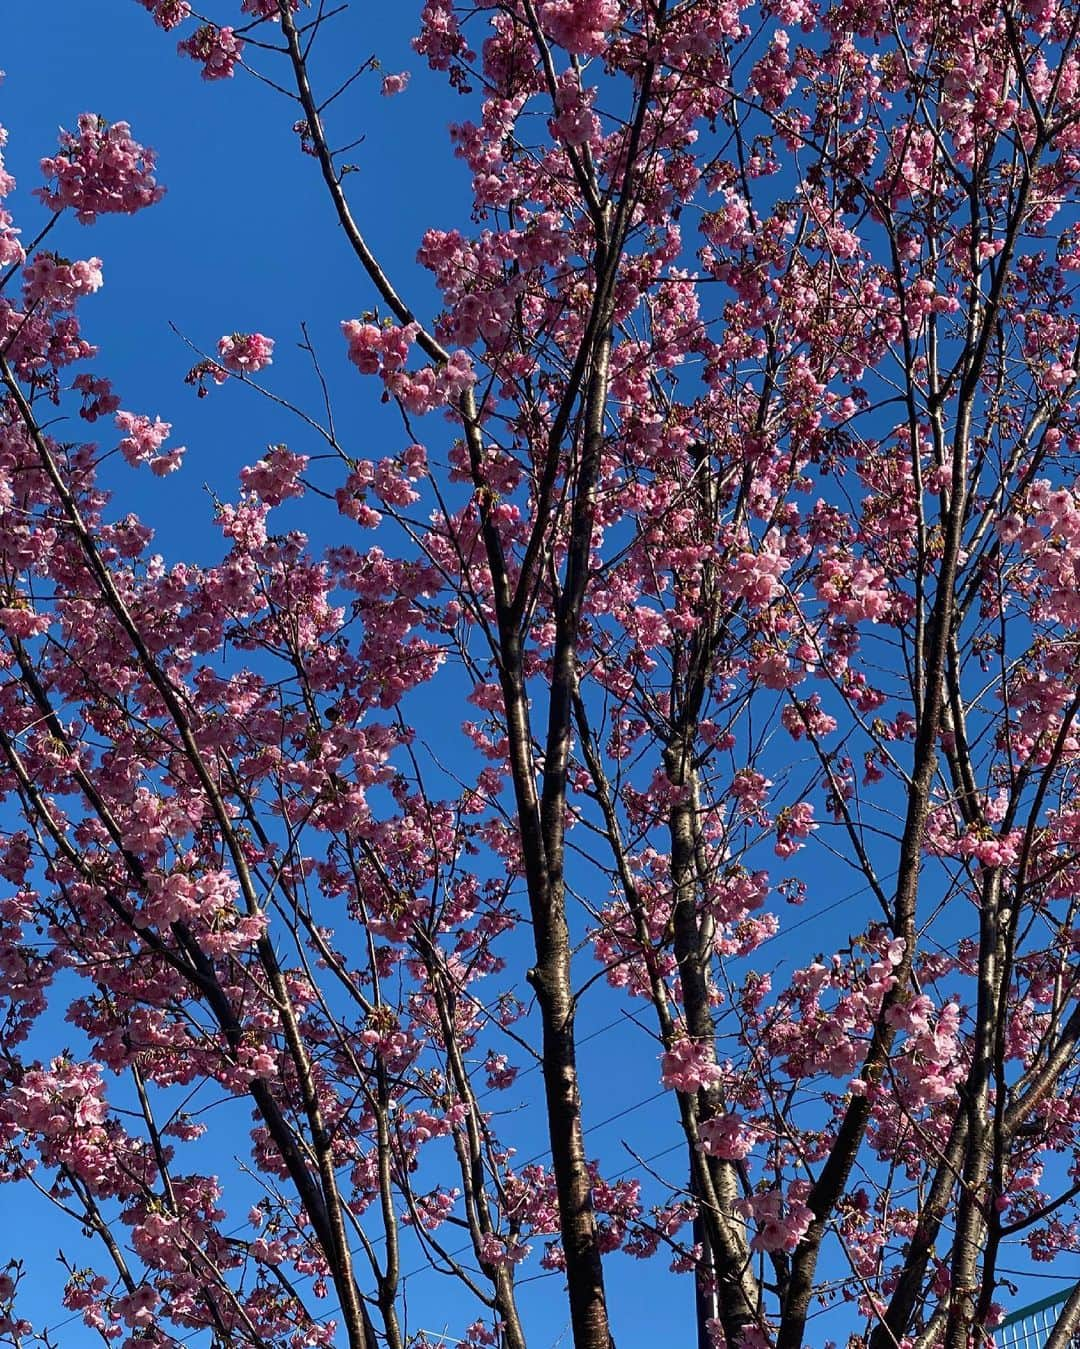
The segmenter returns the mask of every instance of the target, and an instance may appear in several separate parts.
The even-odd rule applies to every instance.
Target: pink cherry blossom
[[[720,1080],[723,1073],[712,1059],[710,1046],[701,1042],[683,1038],[676,1041],[661,1058],[661,1081],[664,1086],[685,1093],[693,1093]]]
[[[284,445],[270,446],[266,456],[254,465],[241,470],[240,478],[244,487],[257,494],[262,501],[271,506],[279,505],[288,498],[302,495],[303,487],[298,478],[310,463],[308,456],[294,454]]]
[[[404,91],[409,82],[409,72],[405,71],[392,74],[386,74],[383,78],[381,85],[381,92],[384,97],[391,97]]]
[[[788,858],[805,846],[805,840],[819,827],[813,817],[813,808],[810,802],[802,801],[785,808],[777,818],[775,851],[778,856]]]
[[[148,463],[155,475],[161,476],[178,468],[185,452],[184,447],[178,447],[165,454],[159,453],[171,430],[171,425],[156,418],[152,421],[146,416],[119,410],[115,415],[115,423],[123,431],[127,433],[121,440],[118,447],[126,461],[133,467]]]
[[[103,283],[101,259],[95,257],[81,262],[66,262],[47,252],[39,252],[24,266],[22,275],[26,307],[43,306],[59,310],[73,309],[78,300],[97,291]]]
[[[729,1112],[704,1120],[698,1127],[705,1153],[731,1161],[741,1161],[751,1153],[756,1140],[755,1130],[747,1127],[737,1114]]]
[[[111,382],[107,379],[93,376],[85,372],[75,377],[72,386],[82,394],[84,401],[80,414],[86,421],[93,422],[102,416],[106,416],[116,411],[120,403],[120,397],[113,393]]]
[[[602,52],[606,36],[619,20],[620,8],[615,0],[544,0],[539,9],[541,21],[554,40],[569,51],[586,55],[596,55]]]
[[[191,12],[190,4],[185,0],[138,0],[153,16],[155,23],[165,31],[169,31],[178,26],[188,18]]]
[[[133,213],[160,200],[165,191],[154,179],[155,153],[133,140],[127,122],[110,124],[94,114],[86,113],[79,117],[77,133],[61,132],[59,154],[41,161],[42,172],[51,185],[36,191],[47,207],[55,212],[71,207],[80,223],[91,224],[99,215],[111,213]]]
[[[209,81],[232,77],[237,63],[242,57],[244,42],[231,27],[219,27],[213,24],[204,24],[190,37],[181,41],[178,45],[179,52],[202,64],[201,77]]]
[[[750,1199],[737,1201],[736,1207],[757,1227],[750,1244],[752,1249],[765,1252],[794,1251],[813,1220],[812,1210],[800,1199],[789,1195],[786,1201],[780,1191],[774,1189],[756,1194]]]
[[[222,368],[235,374],[255,374],[272,363],[274,340],[256,332],[252,333],[235,333],[223,336],[218,343],[218,353]]]

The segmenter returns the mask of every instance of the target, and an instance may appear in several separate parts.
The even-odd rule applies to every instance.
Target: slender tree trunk
[[[703,917],[699,911],[696,857],[698,797],[696,775],[690,763],[691,748],[681,739],[668,747],[664,756],[666,775],[681,795],[669,815],[673,899],[674,950],[678,962],[687,1030],[694,1041],[707,1047],[711,1059],[715,1060],[715,1035],[707,979],[709,952],[704,948]],[[721,1320],[729,1344],[737,1344],[746,1326],[757,1320],[756,1287],[750,1269],[749,1251],[743,1228],[732,1221],[734,1204],[738,1196],[738,1177],[733,1163],[692,1151],[691,1179],[714,1263]],[[705,1089],[690,1106],[699,1118],[709,1118],[720,1105],[715,1092]]]
[[[542,1062],[549,1139],[558,1200],[575,1349],[610,1349],[611,1344],[600,1252],[582,1132],[574,1024],[574,1003],[570,975],[570,949],[561,868],[561,852],[556,852],[560,867],[553,877],[549,859],[553,843],[542,825],[533,770],[527,699],[522,679],[520,642],[515,634],[504,634],[501,674],[537,964],[527,974],[537,996],[542,1026]]]

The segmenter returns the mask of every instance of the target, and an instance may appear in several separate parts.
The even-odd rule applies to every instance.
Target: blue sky
[[[378,399],[347,366],[338,324],[371,304],[372,297],[331,216],[314,160],[300,154],[291,127],[300,111],[277,93],[246,78],[205,84],[195,63],[175,53],[176,35],[162,33],[132,0],[89,5],[72,0],[48,0],[33,9],[19,5],[6,17],[0,119],[9,131],[8,166],[20,182],[15,204],[25,235],[47,217],[28,191],[39,184],[38,160],[55,149],[58,125],[71,126],[83,110],[131,123],[135,137],[159,152],[159,178],[169,190],[163,202],[137,217],[104,218],[88,229],[64,222],[56,247],[72,255],[98,254],[105,260],[105,288],[83,311],[85,330],[102,351],[94,366],[111,377],[128,408],[173,422],[175,441],[192,447],[187,469],[167,484],[137,483],[159,532],[159,547],[188,554],[210,512],[193,497],[205,481],[221,494],[234,492],[238,468],[259,458],[267,443],[285,439],[298,451],[317,449],[280,412],[237,388],[200,401],[181,381],[195,358],[169,327],[208,350],[224,332],[262,330],[277,339],[273,386],[308,407],[316,403],[310,363],[294,347],[306,322],[336,390],[349,389],[343,436],[360,453],[371,453],[373,436],[401,437],[393,422],[369,416]],[[437,201],[449,221],[467,213],[467,176],[449,154],[445,128],[454,106],[435,77],[390,103],[380,97],[374,73],[356,92],[348,111],[350,131],[362,118],[367,139],[357,148],[350,188],[373,245],[393,272],[405,269],[421,307],[432,297],[414,260],[423,224],[435,223]],[[411,5],[371,5],[363,27],[364,48],[346,53],[350,63],[376,53],[387,71],[421,65],[409,48]],[[134,486],[126,474],[122,490],[130,495]]]

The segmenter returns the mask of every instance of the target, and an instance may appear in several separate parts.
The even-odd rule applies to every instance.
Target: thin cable
[[[871,887],[865,884],[793,923],[783,927],[765,939],[756,949],[798,930],[870,891]],[[633,1114],[669,1094],[667,1089],[661,1089],[648,1097],[616,1112],[593,1125],[586,1131],[590,1135]],[[647,1164],[682,1150],[686,1142],[678,1142],[625,1167],[608,1178],[613,1181],[623,1178],[642,1164]],[[627,1015],[624,1013],[576,1040],[579,1047],[592,1041],[627,1022]],[[424,1273],[448,1273],[437,1269],[430,1261],[401,1276],[400,1286]],[[519,1164],[522,1168],[550,1158],[550,1150],[546,1149]],[[74,1313],[50,1329],[54,1333],[82,1318],[80,1313]],[[174,1342],[186,1345],[210,1327],[196,1329]],[[446,1254],[450,1260],[472,1249],[472,1241]],[[541,1063],[533,1063],[518,1073],[516,1081],[541,1068]],[[293,1281],[296,1288],[313,1280],[315,1275],[309,1274]],[[329,1309],[326,1315],[333,1315],[341,1310],[340,1304]],[[376,1245],[386,1240],[383,1235],[370,1239]],[[246,1229],[242,1224],[229,1235],[234,1235]],[[536,1278],[550,1277],[558,1271],[550,1271]],[[359,1247],[351,1254],[363,1255],[363,1248]],[[1068,1276],[1041,1275],[1041,1277],[1067,1278]],[[490,1090],[476,1099],[482,1099],[491,1094]]]

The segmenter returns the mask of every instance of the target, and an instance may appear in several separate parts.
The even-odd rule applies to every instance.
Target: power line
[[[763,940],[756,949],[818,921],[823,917],[864,894],[871,893],[872,886],[865,884],[792,923],[784,926]],[[586,1134],[591,1135],[631,1115],[669,1094],[668,1089],[661,1089],[630,1106],[624,1107],[589,1127]],[[640,1165],[659,1160],[685,1148],[685,1141],[678,1142],[627,1166],[608,1177],[613,1181],[625,1177]],[[625,1024],[628,1016],[624,1013],[576,1040],[576,1045],[580,1047]],[[442,1273],[429,1261],[401,1276],[400,1286],[424,1273]],[[519,1164],[522,1168],[550,1158],[550,1149],[545,1149]],[[49,1329],[54,1333],[82,1318],[81,1313],[74,1313]],[[175,1341],[186,1345],[209,1327],[201,1327]],[[517,1074],[516,1081],[540,1069],[542,1063],[534,1062]],[[473,1249],[471,1241],[447,1254],[447,1258],[452,1259]],[[314,1280],[314,1273],[293,1281],[295,1287]],[[332,1315],[342,1310],[339,1303],[325,1314]],[[539,1278],[554,1276],[559,1271],[548,1271]],[[356,1257],[365,1253],[359,1247],[351,1253]],[[376,1244],[386,1241],[384,1235],[373,1239]],[[230,1235],[235,1235],[245,1229],[241,1224]],[[496,1089],[491,1089],[476,1100],[484,1099]]]

